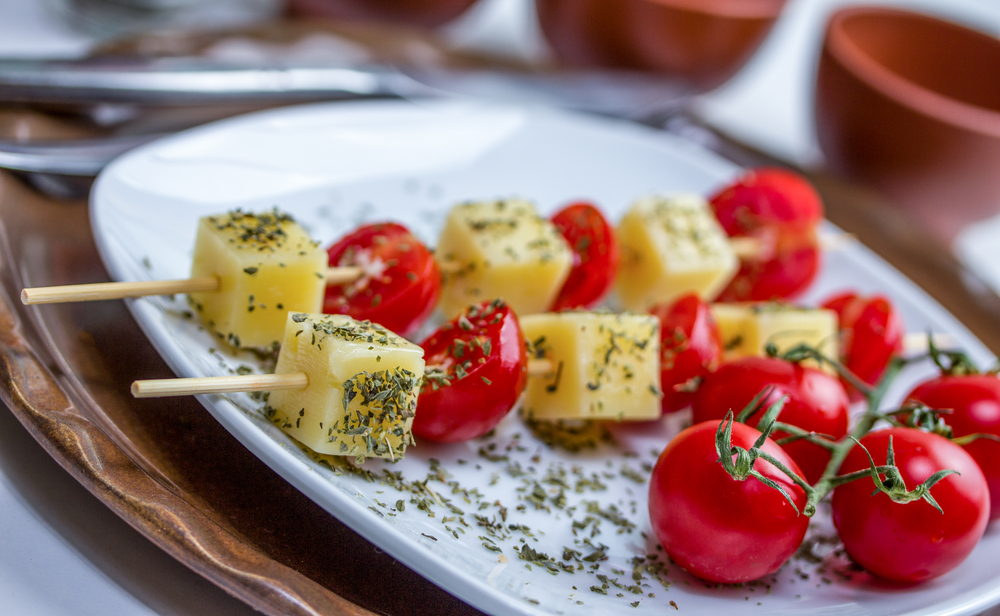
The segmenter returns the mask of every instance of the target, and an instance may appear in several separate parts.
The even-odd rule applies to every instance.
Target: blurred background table
[[[0,613],[27,615],[88,614],[248,614],[254,612],[157,548],[88,493],[37,444],[10,413],[0,412],[0,514],[5,522],[0,528]],[[791,0],[771,35],[748,65],[723,87],[695,99],[694,110],[709,124],[766,153],[799,166],[808,167],[821,163],[813,129],[811,102],[815,64],[826,16],[837,6],[858,3],[841,0]],[[23,2],[19,0],[0,0],[0,57],[80,57],[101,40],[90,29],[86,33],[70,26],[62,2]],[[484,0],[445,29],[446,36],[461,45],[522,58],[536,58],[547,53],[527,0]],[[993,0],[897,0],[878,4],[900,5],[942,15],[996,35],[1000,30],[1000,5]],[[1000,222],[986,221],[958,240],[957,251],[968,259],[984,259],[991,254],[984,247],[995,234]],[[936,272],[928,270],[926,283],[931,285]]]

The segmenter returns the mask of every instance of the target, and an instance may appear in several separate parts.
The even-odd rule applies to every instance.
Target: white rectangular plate
[[[965,564],[938,580],[905,589],[860,574],[844,575],[844,563],[825,542],[809,543],[819,558],[796,557],[771,578],[740,587],[709,587],[669,563],[660,579],[647,572],[633,581],[633,558],[659,553],[649,533],[645,477],[656,456],[682,424],[683,416],[646,424],[609,427],[613,442],[575,453],[547,446],[513,412],[489,438],[453,445],[417,443],[397,465],[369,460],[360,472],[344,472],[344,462],[329,464],[305,452],[261,415],[261,404],[246,395],[200,397],[203,404],[230,432],[278,473],[339,519],[425,577],[478,608],[492,614],[665,614],[678,607],[684,614],[833,612],[856,614],[967,614],[1000,602],[1000,533],[993,527]],[[103,260],[116,280],[182,278],[188,275],[197,217],[238,208],[255,211],[276,205],[290,212],[326,245],[363,222],[389,219],[404,223],[432,247],[447,209],[457,201],[518,195],[533,199],[545,214],[576,198],[590,198],[615,221],[635,197],[654,192],[710,192],[740,171],[711,153],[675,137],[628,123],[546,111],[456,102],[365,102],[312,105],[257,113],[198,128],[137,149],[106,168],[92,192],[92,225]],[[914,285],[859,244],[828,254],[820,277],[803,300],[807,305],[843,288],[891,296],[910,331],[950,332],[981,364],[990,361],[990,354],[965,328]],[[262,370],[254,355],[224,349],[197,322],[187,317],[184,298],[145,298],[128,303],[143,329],[178,376],[226,375],[243,365]],[[527,545],[562,562],[564,547],[589,555],[601,544],[608,547],[599,568],[549,574],[543,567],[520,559],[513,547]],[[889,396],[893,403],[930,368],[908,370]],[[813,524],[815,537],[831,536],[828,514],[821,512]],[[406,485],[386,480],[390,471],[405,477]],[[591,590],[603,586],[608,579],[607,595]],[[597,519],[600,533],[590,537]]]

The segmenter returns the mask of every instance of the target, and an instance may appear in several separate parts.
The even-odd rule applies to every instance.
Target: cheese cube
[[[780,353],[802,344],[807,344],[817,349],[827,357],[835,359],[839,358],[838,327],[837,314],[832,310],[803,308],[776,302],[761,303],[719,303],[710,305],[710,309],[718,327],[727,358],[747,356],[766,356],[765,348],[767,344],[774,344]]]
[[[269,419],[294,438],[318,453],[336,455],[398,459],[412,441],[411,428],[424,369],[423,349],[386,329],[368,321],[357,321],[345,315],[289,313],[275,373],[303,372],[308,376],[308,387],[300,390],[277,390],[269,394],[267,412]]]
[[[526,414],[535,419],[581,419],[652,420],[660,417],[660,337],[658,320],[650,315],[576,312],[561,312],[522,317],[521,324],[524,334],[533,346],[534,358],[549,360],[554,368],[548,375],[529,377],[523,407]]]
[[[542,312],[551,306],[567,277],[572,263],[572,254],[564,238],[552,223],[538,215],[531,203],[517,198],[490,202],[474,202],[459,204],[451,210],[435,252],[443,273],[441,307],[447,317],[453,317],[472,304],[501,297],[520,316]]]
[[[714,299],[728,283],[738,269],[739,261],[729,244],[728,238],[705,200],[697,195],[680,195],[675,197],[652,196],[638,200],[624,216],[617,230],[621,251],[621,257],[616,280],[617,295],[623,307],[630,310],[643,311],[658,303],[671,302],[682,295],[693,292],[707,301]]]
[[[325,289],[326,253],[288,216],[275,211],[261,214],[251,214],[237,210],[223,215],[205,217],[199,220],[191,271],[191,278],[214,277],[219,278],[219,289],[213,292],[191,293],[189,299],[205,324],[220,337],[236,347],[267,347],[281,340],[288,311],[320,312]]]

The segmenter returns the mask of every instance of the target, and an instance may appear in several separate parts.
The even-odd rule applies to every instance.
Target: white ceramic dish
[[[495,614],[614,614],[663,613],[674,605],[686,614],[834,612],[856,614],[972,614],[1000,601],[1000,532],[994,527],[963,566],[936,581],[908,588],[887,585],[862,574],[840,577],[843,563],[823,552],[820,564],[798,557],[765,583],[711,589],[670,564],[663,585],[647,573],[636,593],[610,585],[607,596],[590,589],[603,586],[595,572],[632,586],[632,558],[657,551],[647,532],[646,482],[629,480],[652,463],[681,420],[612,428],[615,443],[575,454],[547,447],[512,414],[489,439],[447,446],[420,443],[396,466],[369,460],[364,468],[383,478],[386,468],[412,481],[425,479],[436,461],[470,496],[434,478],[427,483],[440,501],[448,497],[463,513],[451,512],[424,492],[435,517],[418,508],[412,494],[355,473],[339,474],[301,450],[260,415],[259,404],[247,395],[201,397],[202,404],[242,443],[321,506],[428,579],[484,611]],[[122,281],[186,276],[197,217],[238,207],[253,210],[280,205],[326,244],[366,220],[400,220],[432,246],[448,206],[459,200],[514,195],[531,197],[544,213],[580,196],[595,200],[614,219],[634,197],[656,191],[709,191],[739,172],[733,165],[683,140],[634,125],[548,111],[447,102],[367,102],[287,108],[240,117],[189,131],[135,150],[106,168],[91,194],[95,238],[112,277]],[[845,288],[887,293],[896,301],[910,330],[950,331],[983,364],[991,359],[988,351],[934,301],[863,247],[855,245],[831,254],[806,303]],[[187,376],[226,374],[242,364],[261,369],[253,355],[227,353],[194,321],[184,318],[184,298],[148,298],[129,302],[138,322],[177,374]],[[590,516],[601,519],[601,532],[591,542],[608,546],[599,570],[549,575],[540,564],[528,568],[513,547],[526,544],[561,561],[564,546],[588,555],[595,550],[583,543],[594,525],[574,534],[573,524]],[[507,509],[506,531],[492,537],[475,515],[502,523],[501,506]],[[566,508],[555,505],[560,472],[567,473]],[[894,396],[930,370],[917,368],[905,374]],[[546,512],[529,497],[537,484],[546,494]],[[615,525],[612,505],[636,526]],[[821,513],[814,525],[818,536],[831,533]],[[487,535],[507,557],[484,548]]]

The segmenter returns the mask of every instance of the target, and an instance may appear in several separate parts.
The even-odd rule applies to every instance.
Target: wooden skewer
[[[21,291],[21,300],[24,305],[105,300],[196,292],[210,292],[217,291],[219,287],[219,279],[215,277],[156,281],[118,282],[27,288]],[[326,270],[326,280],[328,285],[343,285],[358,279],[363,273],[360,267],[337,267]]]
[[[298,373],[247,375],[145,380],[137,380],[130,386],[133,397],[140,398],[182,396],[212,393],[228,393],[258,391],[272,391],[286,389],[304,389],[309,385],[306,373]]]
[[[903,343],[903,355],[913,355],[929,351],[928,334],[924,332],[911,332],[904,335]],[[933,333],[933,339],[936,347],[945,349],[958,347],[957,341],[953,335],[940,333]]]
[[[729,243],[735,254],[741,259],[751,259],[759,257],[765,249],[765,243],[761,238],[749,236],[729,237]],[[819,248],[824,251],[833,251],[842,250],[847,244],[856,239],[852,234],[844,233],[824,233],[819,235],[817,239]]]
[[[136,398],[174,397],[214,393],[231,393],[261,391],[272,391],[286,389],[305,389],[308,385],[308,376],[304,373],[297,372],[282,374],[259,374],[212,377],[136,380],[131,387],[131,393]],[[534,376],[544,376],[553,372],[553,364],[548,360],[531,359],[528,364],[528,374]]]
[[[729,237],[729,244],[736,256],[742,259],[754,258],[760,254],[764,248],[762,240],[756,237],[744,236],[739,237]]]

